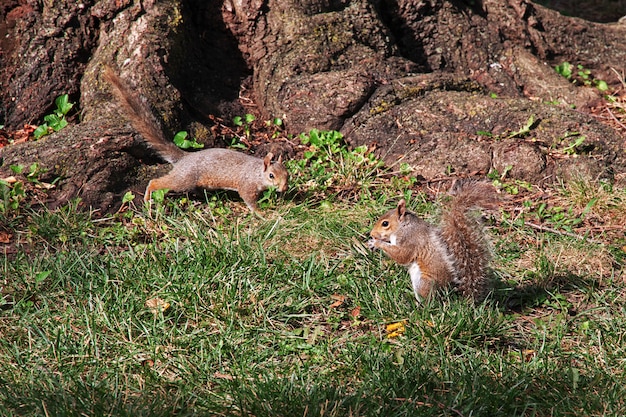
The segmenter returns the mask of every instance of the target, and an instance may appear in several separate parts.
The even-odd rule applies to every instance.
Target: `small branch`
[[[625,125],[619,121],[612,111],[607,107],[606,108],[606,109],[611,117],[612,117],[617,124],[625,130],[626,130],[626,125]]]
[[[562,231],[549,227],[536,224],[529,222],[525,222],[524,224],[529,226],[537,230],[543,231],[565,236],[572,237],[581,240],[585,240],[592,243],[597,244],[601,244],[603,243],[592,238],[590,238],[573,233],[572,232]]]

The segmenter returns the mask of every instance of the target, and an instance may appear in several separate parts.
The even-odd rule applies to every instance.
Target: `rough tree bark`
[[[342,130],[350,144],[375,146],[387,163],[408,162],[417,174],[429,180],[453,171],[459,175],[484,174],[493,168],[518,178],[536,181],[579,176],[625,181],[624,133],[600,123],[587,113],[601,98],[597,89],[574,85],[554,72],[553,65],[566,61],[582,65],[613,86],[620,82],[612,69],[623,72],[626,59],[626,24],[600,24],[563,16],[525,0],[304,0],[145,1],[117,0],[40,3],[33,0],[0,0],[0,102],[0,122],[11,130],[41,119],[57,95],[68,92],[82,110],[74,125],[39,141],[2,148],[1,178],[12,164],[26,165],[36,160],[48,171],[48,176],[62,178],[51,197],[57,204],[79,195],[85,205],[107,210],[119,204],[121,195],[129,188],[141,188],[154,170],[143,163],[155,159],[119,114],[100,76],[103,64],[111,65],[147,98],[168,134],[185,128],[209,146],[221,146],[211,130],[210,115],[227,118],[247,112],[239,98],[242,91],[254,99],[259,118],[282,117],[293,134],[313,128]],[[586,137],[573,156],[562,151],[572,134]],[[513,135],[532,117],[534,121],[527,135]]]

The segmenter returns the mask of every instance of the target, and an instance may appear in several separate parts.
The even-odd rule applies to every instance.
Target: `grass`
[[[246,213],[242,202],[224,200],[224,194],[211,195],[208,204],[173,198],[151,211],[129,208],[110,218],[96,219],[71,205],[53,212],[24,210],[13,231],[18,252],[0,260],[0,414],[7,416],[140,416],[243,415],[266,416],[460,416],[483,415],[523,416],[622,415],[626,412],[626,289],[623,272],[626,242],[623,233],[626,190],[580,183],[513,197],[490,223],[497,288],[487,302],[476,305],[445,290],[418,308],[405,270],[365,247],[366,234],[376,217],[394,204],[403,189],[390,190],[389,184],[334,200],[268,199],[264,220]],[[436,221],[438,204],[424,192],[413,193],[410,206],[428,219]],[[385,325],[406,319],[406,330],[401,337],[387,338]],[[572,207],[561,215],[554,207]],[[548,200],[552,207],[537,209]],[[528,227],[530,221],[546,228]]]

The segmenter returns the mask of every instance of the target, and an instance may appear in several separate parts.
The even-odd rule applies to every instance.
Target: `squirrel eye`
[[[274,179],[274,174],[273,173],[269,173],[269,177],[270,179]]]
[[[389,221],[386,220],[382,222],[382,226],[386,228],[387,227],[389,226]]]

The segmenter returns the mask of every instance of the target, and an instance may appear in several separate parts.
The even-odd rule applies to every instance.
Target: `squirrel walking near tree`
[[[165,138],[147,104],[133,91],[122,80],[110,67],[105,67],[103,75],[105,80],[111,85],[113,93],[117,99],[126,117],[147,143],[166,161],[173,165],[172,170],[166,175],[150,181],[145,192],[144,201],[149,201],[153,191],[163,189],[179,192],[190,191],[196,188],[203,188],[211,190],[222,189],[236,191],[253,212],[258,211],[257,202],[259,194],[271,187],[276,187],[278,191],[283,192],[287,190],[289,175],[282,162],[282,156],[276,162],[272,162],[273,154],[269,153],[262,159],[229,149],[213,148],[187,153]]]
[[[406,209],[406,203],[403,198],[394,209],[390,210],[377,220],[370,234],[368,245],[371,249],[381,249],[392,259],[398,263],[407,267],[415,295],[418,300],[428,297],[436,288],[452,284],[464,295],[479,301],[486,296],[489,288],[486,270],[491,257],[490,246],[482,226],[481,220],[474,211],[479,208],[493,208],[498,205],[495,190],[490,183],[473,181],[454,184],[451,190],[452,198],[445,208],[439,227],[430,224]]]

